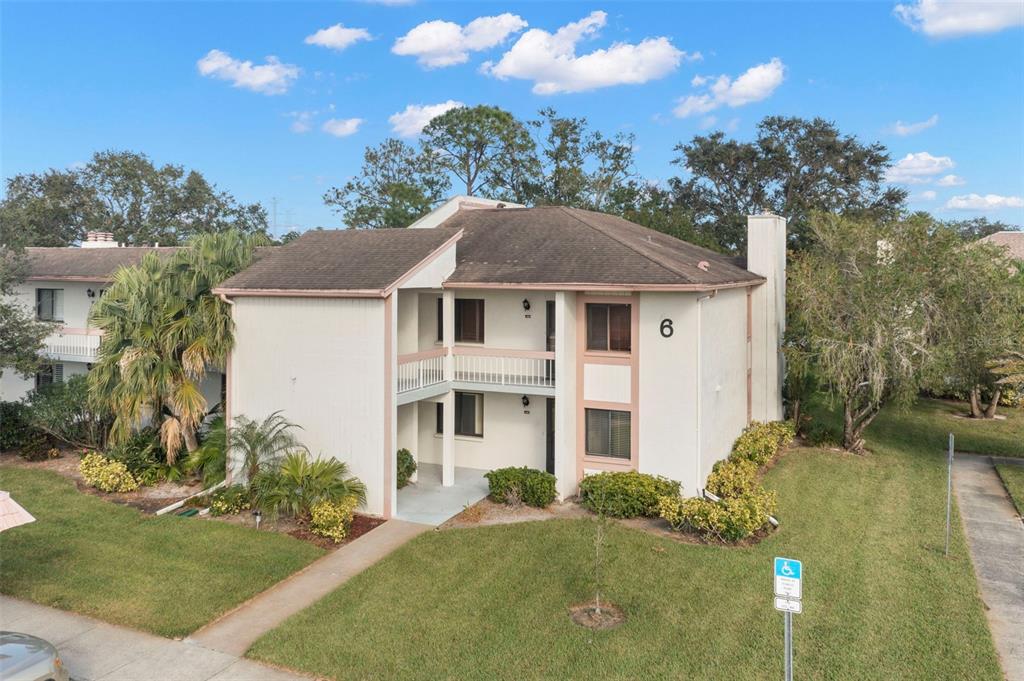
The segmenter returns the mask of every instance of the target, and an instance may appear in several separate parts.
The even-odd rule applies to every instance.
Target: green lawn
[[[1002,679],[959,522],[955,522],[950,559],[943,559],[946,431],[954,429],[963,448],[1005,454],[1019,444],[1005,429],[999,433],[989,424],[948,418],[949,404],[928,401],[909,414],[885,413],[869,431],[870,455],[861,457],[811,449],[792,450],[767,474],[766,485],[779,491],[781,530],[750,549],[689,545],[619,527],[613,528],[608,598],[623,608],[629,620],[615,631],[589,632],[570,622],[566,607],[592,598],[592,524],[588,521],[552,521],[424,534],[259,640],[250,651],[251,657],[338,679],[400,678],[407,679],[685,678],[766,679],[782,677],[782,617],[771,606],[771,560],[780,554],[805,561],[805,612],[795,618],[795,675],[805,679]]]
[[[0,486],[37,518],[36,522],[0,534],[0,592],[166,636],[184,636],[316,559],[324,552],[313,545],[285,536],[207,520],[146,516],[136,511],[77,491],[68,480],[52,472],[0,466]]]
[[[1002,464],[995,466],[1012,499],[1017,510],[1020,515],[1024,516],[1024,467],[1020,466]]]

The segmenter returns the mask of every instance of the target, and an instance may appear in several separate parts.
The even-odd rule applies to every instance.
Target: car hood
[[[49,643],[39,638],[24,634],[12,632],[0,632],[0,678],[9,676],[29,669],[41,663],[48,663],[56,654],[56,649]]]

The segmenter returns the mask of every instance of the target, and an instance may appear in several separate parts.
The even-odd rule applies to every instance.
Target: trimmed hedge
[[[729,458],[745,459],[753,462],[758,466],[762,466],[769,462],[781,449],[790,444],[795,436],[795,427],[793,423],[788,421],[777,421],[765,423],[753,421],[736,440]]]
[[[655,476],[634,471],[628,472],[604,472],[584,477],[579,486],[579,502],[585,507],[594,512],[618,518],[647,517],[657,517],[659,497],[679,497],[681,489],[680,483],[661,476]]]
[[[775,493],[759,488],[736,497],[724,498],[719,503],[700,497],[682,499],[678,497],[663,497],[659,503],[659,513],[673,529],[694,531],[707,540],[716,540],[726,542],[735,542],[748,537],[766,525],[769,517],[775,513],[777,502]]]
[[[485,474],[489,484],[490,496],[495,502],[512,504],[519,502],[542,509],[554,502],[557,496],[555,476],[546,472],[526,467],[509,467],[493,470]]]
[[[715,464],[711,473],[707,479],[705,489],[718,497],[736,497],[751,492],[759,486],[757,480],[757,465],[751,461],[739,459],[726,459]]]
[[[350,496],[337,501],[322,501],[315,504],[311,510],[310,531],[317,535],[332,539],[335,543],[339,543],[347,537],[354,516],[354,512],[359,503],[358,499]]]

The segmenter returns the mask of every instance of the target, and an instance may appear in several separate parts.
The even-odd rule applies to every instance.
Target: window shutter
[[[64,292],[61,288],[53,291],[53,319],[56,321],[64,321]]]
[[[63,372],[63,364],[58,363],[53,365],[53,383],[64,383]]]

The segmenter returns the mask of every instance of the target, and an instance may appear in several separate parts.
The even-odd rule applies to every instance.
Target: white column
[[[557,491],[562,499],[576,493],[576,430],[577,410],[576,377],[576,300],[574,292],[556,292],[555,303],[555,468]]]
[[[419,416],[420,402],[413,402],[407,406],[411,413],[410,420],[411,422],[410,427],[412,434],[412,443],[413,447],[411,451],[414,461],[419,464]],[[418,470],[411,475],[410,480],[414,483],[418,481]]]
[[[747,235],[748,239],[747,269],[765,277],[766,283],[754,288],[752,295],[752,419],[763,421],[783,419],[782,391],[784,366],[781,355],[781,348],[785,327],[786,245],[786,219],[774,215],[765,214],[748,217]]]
[[[454,391],[449,390],[443,398],[442,475],[442,486],[453,486],[455,481],[455,416]],[[443,295],[442,311],[443,319],[442,335],[445,352],[445,379],[450,382],[454,380],[454,357],[452,351],[454,345],[455,317],[454,290],[444,290]]]

